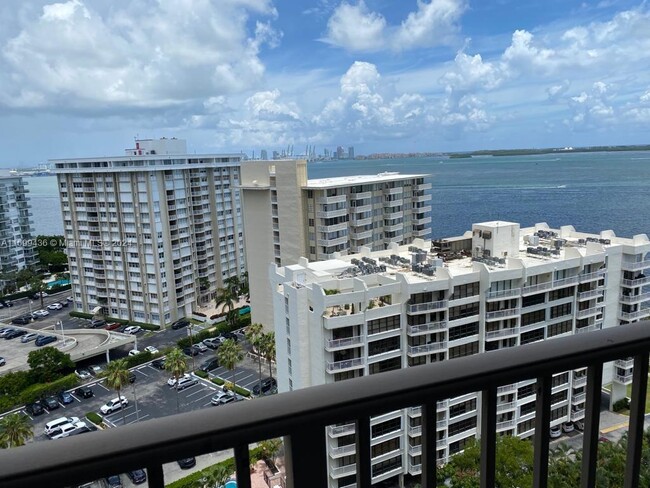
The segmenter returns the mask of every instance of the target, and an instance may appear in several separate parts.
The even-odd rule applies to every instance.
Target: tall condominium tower
[[[650,295],[643,289],[650,281],[650,241],[645,234],[621,239],[608,230],[596,235],[576,232],[571,225],[552,230],[545,224],[520,229],[519,224],[499,221],[477,224],[462,237],[434,242],[415,240],[411,246],[396,246],[384,251],[366,251],[354,256],[339,256],[326,261],[310,262],[306,259],[277,268],[271,265],[271,288],[273,295],[279,390],[286,391],[440,361],[577,334],[641,320],[650,316]],[[420,474],[422,459],[420,407],[385,413],[371,419],[372,482]],[[463,449],[466,442],[480,432],[480,393],[440,400],[437,406],[437,459],[442,462]],[[496,432],[529,438],[535,431],[535,378],[524,382],[498,387]],[[551,426],[572,422],[578,425],[585,416],[586,368],[554,375],[552,382]],[[352,418],[349,422],[327,428],[329,487],[344,487],[355,483],[355,427]],[[603,373],[604,383],[611,383],[611,401],[624,397],[632,378],[632,359],[624,358],[608,364]]]
[[[31,218],[32,214],[30,210],[28,191],[26,187],[27,182],[17,176],[0,176],[0,271],[4,274],[14,272],[38,263],[32,240],[32,228],[33,222]],[[0,288],[4,288],[6,283],[0,279]]]
[[[326,259],[337,253],[341,254],[356,253],[364,246],[376,251],[386,249],[390,243],[408,244],[415,238],[426,238],[430,236],[431,211],[429,190],[432,184],[423,182],[426,175],[405,175],[390,173],[308,180],[306,160],[282,160],[278,161],[247,161],[242,163],[241,191],[243,201],[247,259],[251,297],[252,319],[269,327],[272,314],[272,295],[268,285],[268,264],[273,263],[279,265],[296,263],[302,256],[314,261]]]
[[[135,148],[126,150],[127,156],[61,160],[53,161],[57,174],[66,237],[69,241],[68,252],[75,310],[89,312],[104,306],[109,316],[162,325],[190,314],[197,304],[207,303],[217,287],[223,286],[223,279],[245,272],[242,221],[239,192],[239,155],[188,155],[185,142],[177,139],[137,140]]]

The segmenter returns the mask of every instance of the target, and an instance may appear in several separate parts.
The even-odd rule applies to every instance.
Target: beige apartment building
[[[243,229],[239,191],[240,155],[218,154],[188,155],[185,141],[176,139],[136,140],[136,147],[126,150],[126,156],[54,160],[62,206],[65,236],[69,243],[67,248],[75,310],[89,313],[102,306],[110,316],[164,326],[179,318],[189,316],[197,305],[207,303],[226,278],[241,275],[245,270]]]
[[[363,246],[375,250],[385,250],[391,243],[407,244],[418,238],[430,237],[431,212],[430,195],[431,184],[424,181],[427,175],[402,175],[395,172],[308,180],[307,162],[303,160],[278,160],[273,161],[245,161],[241,167],[241,188],[253,322],[259,322],[270,328],[273,307],[271,291],[268,286],[268,264],[273,263],[279,266],[294,263],[303,257],[316,261],[327,259],[335,254],[347,255],[359,252]]]

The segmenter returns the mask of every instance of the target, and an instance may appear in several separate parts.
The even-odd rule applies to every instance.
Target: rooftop
[[[368,184],[382,182],[399,181],[403,180],[427,177],[431,175],[423,174],[401,174],[397,172],[384,172],[374,175],[359,175],[314,179],[309,179],[305,188],[310,188],[315,189],[337,187]]]

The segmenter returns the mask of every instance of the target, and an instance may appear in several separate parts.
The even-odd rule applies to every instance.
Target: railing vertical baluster
[[[164,488],[165,485],[164,480],[164,476],[163,469],[162,465],[158,463],[146,467],[147,475],[147,482],[149,488]]]
[[[371,488],[371,447],[370,440],[371,436],[370,417],[356,419],[356,458],[357,480],[357,488]]]
[[[287,472],[287,488],[313,487],[320,488],[326,488],[328,484],[326,435],[324,426],[305,426],[295,427],[290,436],[285,436],[285,465]]]
[[[248,444],[234,446],[234,451],[237,479],[237,486],[243,488],[251,488],[250,469],[250,465],[249,448]]]
[[[480,440],[481,446],[480,471],[481,482],[480,483],[481,488],[491,488],[495,486],[496,454],[496,406],[497,398],[495,385],[482,391],[481,400],[481,436]]]
[[[547,486],[548,472],[550,429],[551,386],[552,378],[549,374],[537,378],[536,389],[536,402],[534,448],[533,488],[544,488]]]
[[[639,486],[639,478],[643,439],[645,407],[645,402],[647,391],[648,365],[649,356],[647,352],[634,357],[634,364],[632,394],[630,409],[630,419],[629,423],[626,466],[624,484],[624,488],[633,488]]]
[[[432,401],[421,407],[422,417],[422,435],[421,440],[422,448],[421,463],[422,469],[421,480],[423,488],[436,488],[437,480],[436,476],[437,462],[437,401]]]
[[[596,477],[597,455],[599,432],[600,408],[600,402],[602,382],[602,363],[588,366],[587,375],[586,406],[585,412],[583,442],[583,452],[581,478],[581,488],[591,488],[596,486]]]

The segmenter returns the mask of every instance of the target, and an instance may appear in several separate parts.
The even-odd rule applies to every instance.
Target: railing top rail
[[[0,487],[35,486],[47,476],[48,486],[70,485],[109,475],[118,467],[121,472],[174,461],[190,455],[203,454],[298,432],[306,425],[325,426],[424,403],[437,399],[444,399],[497,386],[626,357],[650,350],[650,322],[645,322],[547,341],[456,359],[289,392],[238,404],[224,415],[221,409],[207,409],[151,420],[145,422],[61,440],[54,443],[38,442],[22,447],[4,450],[0,454]]]

